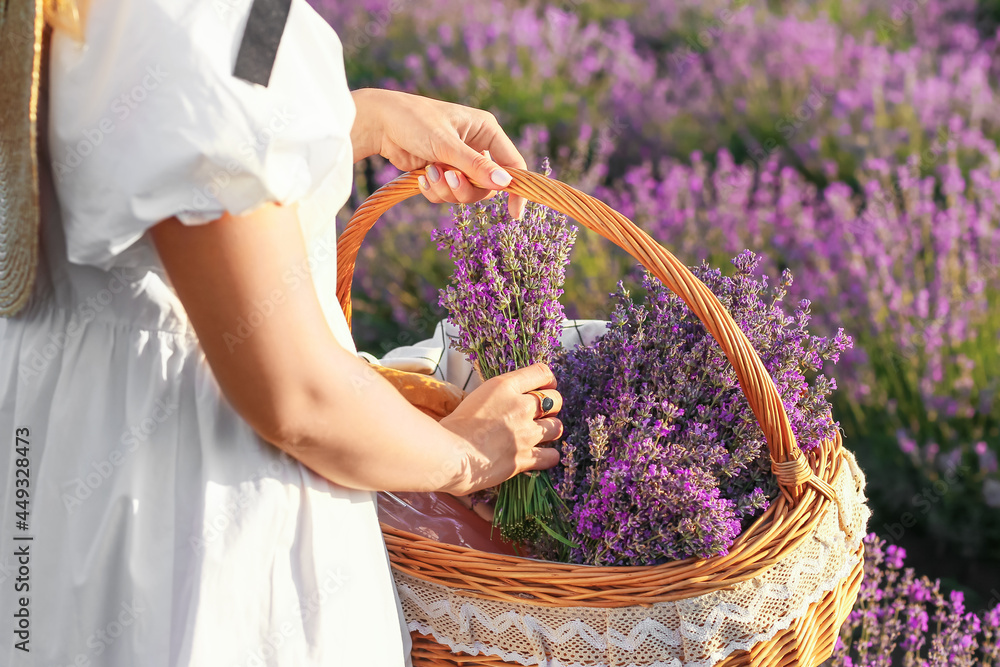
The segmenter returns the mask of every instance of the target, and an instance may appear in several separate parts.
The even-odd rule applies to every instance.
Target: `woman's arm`
[[[561,433],[561,423],[554,417],[535,421],[536,399],[523,393],[529,390],[556,386],[548,368],[539,364],[492,380],[470,394],[451,417],[439,424],[407,403],[393,387],[337,342],[326,323],[311,279],[293,279],[297,271],[308,270],[308,262],[295,207],[268,205],[244,217],[227,216],[206,225],[186,226],[175,220],[162,221],[151,230],[159,255],[197,333],[209,363],[223,391],[235,410],[264,438],[330,480],[348,487],[376,490],[443,490],[459,495],[497,484],[521,470],[549,468],[559,462],[558,450],[534,447],[537,443],[556,439]],[[255,311],[264,317],[248,334],[237,322],[256,322]]]

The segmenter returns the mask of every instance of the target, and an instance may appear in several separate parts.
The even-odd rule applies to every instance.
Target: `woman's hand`
[[[427,166],[426,177],[420,177],[421,192],[431,202],[471,203],[493,196],[495,187],[502,188],[510,183],[511,177],[503,166],[526,168],[525,161],[492,114],[488,112],[406,93],[376,89],[362,89],[353,92],[357,113],[351,135],[355,162],[375,154],[381,155],[404,172]],[[511,195],[508,208],[513,217],[520,218],[524,208],[524,199]]]
[[[469,394],[453,413],[439,423],[471,444],[468,463],[457,488],[446,489],[456,495],[463,495],[498,484],[520,472],[550,468],[559,462],[560,456],[558,449],[536,446],[540,443],[558,439],[562,433],[562,422],[553,416],[539,417],[539,400],[527,391],[541,390],[555,402],[548,415],[558,412],[562,403],[552,371],[545,364],[536,364],[491,379]]]

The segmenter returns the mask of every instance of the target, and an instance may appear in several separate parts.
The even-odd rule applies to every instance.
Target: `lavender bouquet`
[[[568,225],[565,216],[530,202],[521,221],[511,219],[507,213],[507,194],[501,194],[486,202],[458,207],[454,227],[434,232],[434,238],[441,250],[447,249],[455,266],[451,284],[441,291],[440,302],[461,333],[453,347],[465,353],[484,380],[535,363],[549,361],[558,347],[563,311],[559,300],[570,250],[575,240],[576,229]],[[519,474],[497,487],[494,521],[504,539],[517,543],[526,542],[545,534],[566,548],[573,544],[565,539],[564,506],[545,471]]]
[[[777,492],[765,438],[739,386],[735,372],[718,343],[681,300],[648,273],[643,276],[644,303],[636,305],[622,285],[612,297],[614,308],[607,334],[567,352],[557,350],[563,312],[558,300],[575,232],[561,215],[531,204],[522,222],[509,219],[503,197],[459,210],[455,226],[436,233],[439,249],[447,249],[455,265],[452,281],[439,298],[460,333],[453,347],[465,353],[484,379],[540,361],[551,363],[564,399],[562,464],[548,472],[517,475],[496,489],[495,522],[504,538],[528,546],[534,554],[557,560],[592,565],[648,565],[695,556],[705,558],[723,554],[746,527],[763,512]],[[748,250],[734,259],[735,273],[729,277],[705,265],[694,269],[748,336],[775,381],[800,446],[807,450],[834,436],[837,426],[826,398],[836,384],[819,372],[825,361],[835,362],[852,341],[841,331],[829,340],[808,334],[809,302],[801,301],[790,315],[782,302],[793,280],[787,270],[774,288],[755,276],[760,260]]]
[[[557,490],[570,506],[571,538],[579,544],[568,553],[570,562],[607,566],[655,564],[695,556],[705,558],[725,554],[738,535],[763,512],[777,492],[764,435],[739,387],[735,372],[719,345],[684,303],[656,279],[645,273],[642,284],[647,298],[638,306],[620,283],[607,333],[589,345],[580,346],[557,357],[552,364],[565,403],[561,415],[565,427],[562,465],[552,470]],[[729,278],[706,264],[694,269],[746,333],[776,383],[800,446],[807,451],[833,436],[836,428],[826,396],[836,384],[821,374],[808,381],[827,359],[835,362],[852,341],[841,331],[830,340],[808,334],[809,302],[801,301],[792,315],[785,312],[782,301],[793,278],[786,270],[779,285],[768,290],[766,280],[753,277],[759,261],[749,250],[732,260],[737,272]]]

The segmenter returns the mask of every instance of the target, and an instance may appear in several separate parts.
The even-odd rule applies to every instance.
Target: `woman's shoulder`
[[[292,0],[266,86],[234,75],[253,0],[91,0],[82,45],[66,35],[54,34],[50,59],[50,153],[72,261],[104,265],[116,251],[133,243],[150,225],[173,216],[195,223],[214,219],[226,212],[240,214],[267,202],[293,203],[311,193],[344,159],[351,160],[350,135],[355,110],[343,68],[342,49],[335,33],[304,0]]]

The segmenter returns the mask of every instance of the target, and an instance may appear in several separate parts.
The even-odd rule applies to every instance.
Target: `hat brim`
[[[38,258],[39,197],[37,153],[37,118],[41,68],[43,21],[43,0],[0,0],[0,128],[0,316],[15,315],[28,302],[34,282]]]

